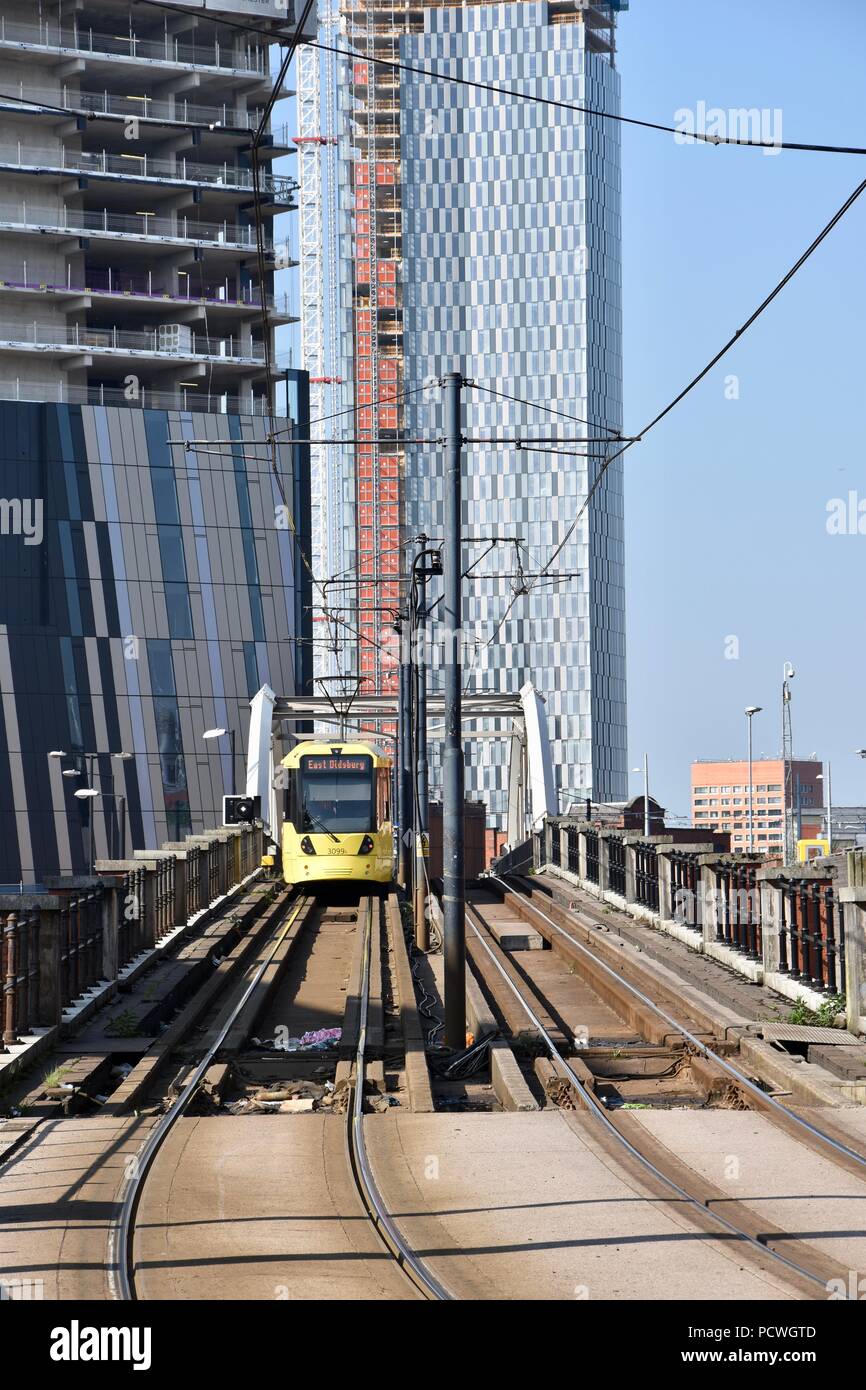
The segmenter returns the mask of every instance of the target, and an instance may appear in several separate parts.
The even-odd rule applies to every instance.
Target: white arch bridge
[[[469,693],[462,696],[462,726],[466,743],[480,738],[508,740],[510,745],[507,837],[510,845],[518,844],[531,830],[541,825],[544,817],[559,814],[544,700],[532,684],[527,682],[517,693],[499,694],[491,692]],[[278,824],[274,772],[282,757],[296,741],[312,735],[295,731],[299,723],[333,724],[341,736],[390,737],[382,727],[397,722],[399,704],[395,695],[356,695],[350,698],[324,695],[280,696],[264,685],[251,700],[251,716],[246,768],[246,795],[260,795],[264,826],[274,835]],[[440,695],[427,695],[428,742],[436,742],[436,724],[444,721],[444,698]]]

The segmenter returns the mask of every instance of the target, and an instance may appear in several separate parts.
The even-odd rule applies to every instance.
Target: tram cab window
[[[292,810],[295,829],[304,833],[340,833],[365,832],[375,827],[374,784],[374,770],[370,755],[310,755],[300,758]]]

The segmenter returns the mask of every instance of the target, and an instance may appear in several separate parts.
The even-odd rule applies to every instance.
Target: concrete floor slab
[[[296,1116],[209,1117],[180,1120],[165,1143],[145,1187],[136,1224],[136,1284],[141,1298],[306,1300],[403,1299],[419,1296],[384,1250],[362,1208],[349,1174],[345,1153],[345,1126],[338,1116],[307,1114]]]
[[[831,1159],[780,1130],[768,1117],[747,1111],[706,1110],[698,1116],[681,1111],[634,1111],[636,1122],[718,1189],[743,1202],[769,1222],[808,1242],[849,1270],[866,1273],[866,1169],[862,1179],[847,1172]],[[820,1112],[813,1112],[810,1118],[820,1126]],[[832,1120],[845,1112],[831,1111]]]
[[[108,1299],[109,1289],[105,1266],[109,1225],[116,1215],[117,1197],[128,1161],[144,1143],[151,1121],[142,1119],[112,1120],[92,1119],[45,1120],[0,1171],[0,1285],[30,1279],[41,1285],[39,1296],[49,1299]]]
[[[370,1157],[383,1194],[402,1230],[445,1283],[462,1297],[481,1299],[779,1299],[795,1297],[783,1276],[757,1269],[738,1241],[707,1238],[673,1203],[660,1201],[600,1149],[590,1121],[563,1111],[537,1114],[390,1115],[370,1117],[367,1130]]]

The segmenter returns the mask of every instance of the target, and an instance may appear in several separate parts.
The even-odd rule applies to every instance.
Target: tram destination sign
[[[308,756],[303,759],[303,769],[308,772],[365,772],[369,770],[370,762],[369,758],[362,756]]]

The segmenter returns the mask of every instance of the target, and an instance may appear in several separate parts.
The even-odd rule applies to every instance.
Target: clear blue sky
[[[755,751],[777,754],[781,746],[780,686],[783,661],[795,664],[793,719],[796,752],[832,760],[835,804],[866,803],[866,765],[852,751],[866,744],[866,647],[862,634],[866,577],[866,535],[827,535],[827,502],[855,490],[866,503],[866,470],[861,439],[866,366],[866,194],[739,346],[626,460],[630,768],[649,752],[652,792],[675,814],[688,812],[689,763],[696,757],[744,756],[746,704],[764,706],[755,723]],[[636,432],[704,365],[788,269],[866,172],[866,158],[680,145],[669,135],[623,127],[625,431]],[[623,113],[673,125],[681,108],[780,108],[785,139],[866,146],[866,118],[861,103],[866,35],[866,0],[678,0],[632,0],[618,27]],[[739,400],[725,399],[725,378],[739,377]],[[281,102],[276,119],[294,122],[294,101]],[[725,659],[725,641],[739,640],[739,659]],[[296,244],[297,214],[280,222]],[[284,350],[297,335],[281,333]]]
[[[676,411],[626,457],[626,484],[630,767],[649,752],[652,791],[674,813],[688,810],[689,762],[696,757],[744,756],[747,703],[764,706],[755,720],[755,751],[775,754],[781,747],[780,687],[783,661],[795,664],[793,719],[795,749],[832,760],[834,803],[866,803],[866,764],[852,753],[866,742],[864,603],[866,596],[866,535],[827,535],[827,502],[852,490],[866,503],[862,429],[866,360],[866,193],[744,340]],[[866,158],[680,145],[669,135],[623,128],[625,424],[628,434],[638,431],[740,326],[866,173]],[[783,139],[866,146],[866,118],[862,104],[866,6],[861,0],[829,0],[819,8],[808,0],[634,0],[618,27],[623,113],[674,125],[679,108],[781,108]],[[739,400],[725,399],[725,377],[739,376]],[[725,659],[725,638],[739,638],[739,659]]]

